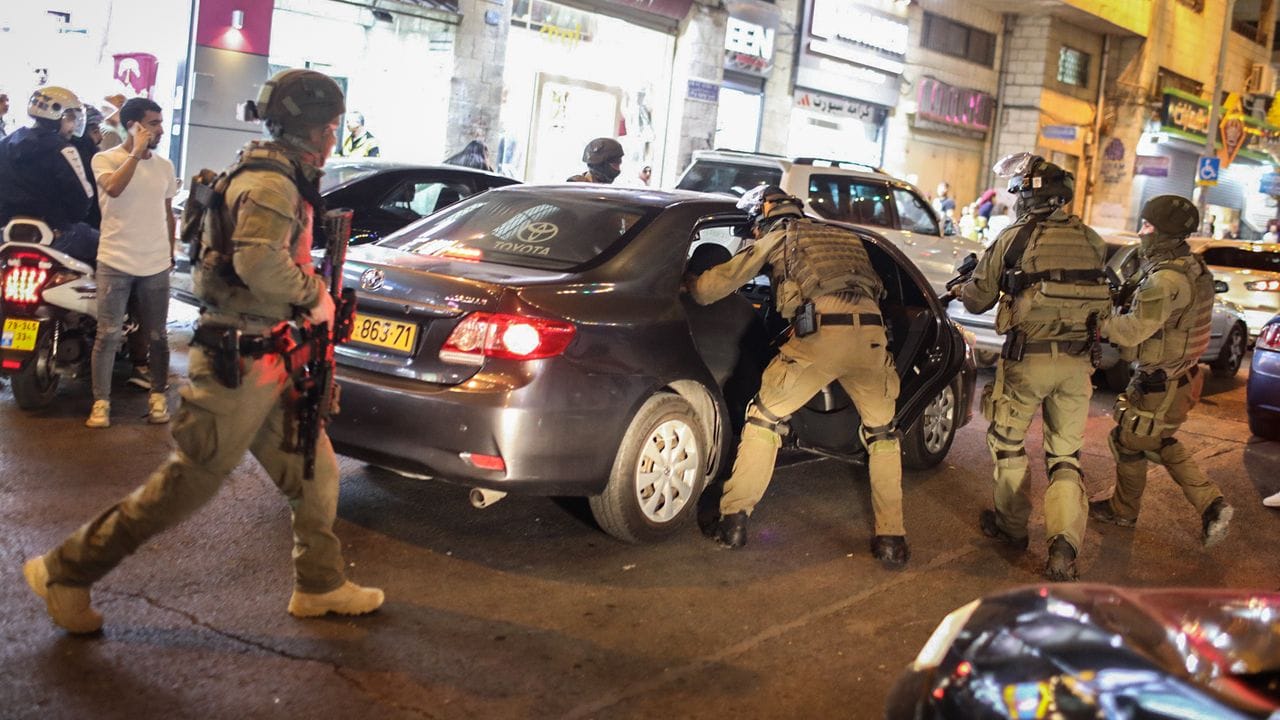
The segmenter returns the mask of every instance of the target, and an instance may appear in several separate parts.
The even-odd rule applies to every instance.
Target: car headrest
[[[705,242],[695,248],[686,265],[687,272],[700,274],[715,266],[731,260],[732,255],[726,247],[714,242]]]

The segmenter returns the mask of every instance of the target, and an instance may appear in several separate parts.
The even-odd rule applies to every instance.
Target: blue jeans
[[[97,326],[92,358],[92,374],[93,396],[95,400],[109,400],[114,361],[123,336],[123,325],[131,292],[136,292],[140,317],[133,319],[139,323],[150,348],[149,364],[153,394],[166,391],[169,366],[169,351],[166,332],[166,325],[169,302],[169,270],[150,276],[140,277],[127,274],[103,264],[98,265],[95,276],[97,288]]]
[[[96,259],[99,242],[99,231],[83,222],[73,224],[59,229],[59,235],[51,244],[52,248],[63,252],[74,258],[92,266],[96,264]]]

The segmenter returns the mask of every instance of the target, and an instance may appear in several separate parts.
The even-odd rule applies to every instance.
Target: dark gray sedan
[[[504,187],[464,200],[375,244],[351,249],[345,277],[359,292],[353,340],[339,349],[342,410],[329,431],[338,452],[408,475],[433,477],[473,487],[472,502],[482,507],[509,492],[587,497],[600,527],[620,539],[637,542],[661,539],[693,514],[699,494],[733,451],[735,430],[771,351],[759,311],[763,281],[711,307],[695,306],[681,290],[681,279],[694,246],[736,243],[734,229],[747,221],[732,199],[690,192],[667,192],[582,185]],[[898,408],[907,466],[926,467],[942,461],[958,427],[968,421],[974,374],[971,353],[958,329],[946,317],[919,271],[890,243],[872,231],[859,230],[889,293],[882,304],[902,382]],[[836,383],[793,417],[788,442],[799,448],[856,462],[865,460],[855,409]]]

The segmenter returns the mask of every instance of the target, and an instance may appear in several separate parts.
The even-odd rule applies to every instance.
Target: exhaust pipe
[[[476,509],[483,509],[492,506],[506,497],[507,493],[503,491],[499,491],[480,488],[471,488],[469,495],[470,502]]]

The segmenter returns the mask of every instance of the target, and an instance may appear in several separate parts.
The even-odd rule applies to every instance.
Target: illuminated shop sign
[[[727,23],[724,69],[762,77],[767,76],[771,71],[773,63],[775,30],[731,16]]]
[[[957,128],[984,133],[990,130],[994,118],[995,98],[989,94],[971,89],[954,87],[930,77],[924,77],[917,82],[917,117]]]
[[[891,12],[898,4],[871,0],[812,0],[808,5],[806,22],[803,26],[802,47],[798,63],[796,85],[834,94],[863,99],[878,105],[896,106],[910,33],[905,17],[896,16]]]
[[[810,29],[812,36],[871,48],[900,58],[905,57],[908,45],[908,26],[906,22],[880,14],[851,0],[814,0],[813,13]]]
[[[887,116],[887,109],[874,105],[847,98],[830,96],[819,93],[804,91],[796,91],[794,95],[795,106],[802,109],[819,113],[853,118],[866,122],[878,125],[884,122]]]
[[[1208,102],[1197,97],[1167,87],[1164,91],[1161,113],[1161,131],[1177,136],[1198,144],[1205,144],[1209,121],[1210,107]],[[1239,155],[1264,162],[1269,159],[1264,148],[1280,145],[1280,127],[1261,122],[1247,115],[1243,120],[1246,136]]]
[[[683,20],[693,4],[693,0],[606,0],[606,4],[610,4],[644,11],[676,20]]]

